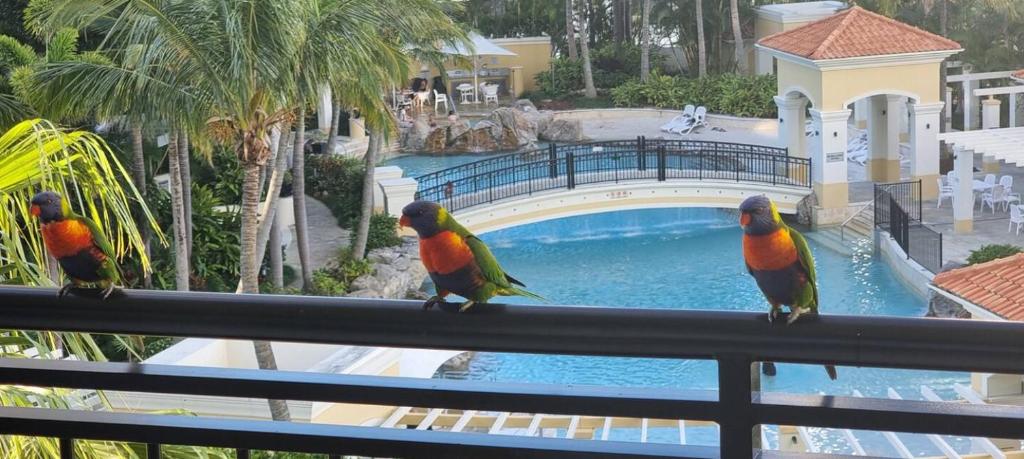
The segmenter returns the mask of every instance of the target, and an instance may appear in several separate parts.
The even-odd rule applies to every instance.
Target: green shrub
[[[774,118],[777,113],[773,98],[776,93],[776,84],[775,77],[771,75],[748,76],[729,74],[711,76],[700,79],[694,79],[653,74],[647,83],[642,83],[637,80],[630,80],[611,90],[611,99],[616,106],[631,107],[653,106],[659,108],[680,109],[688,104],[706,107],[709,112],[743,117]]]
[[[352,258],[350,250],[346,248],[339,251],[337,258],[332,264],[327,267],[314,271],[312,286],[309,293],[313,295],[324,296],[342,296],[348,293],[352,282],[359,277],[373,272],[371,263],[366,260],[356,260]]]
[[[312,285],[309,292],[310,294],[320,296],[342,296],[348,292],[348,284],[341,279],[337,278],[331,270],[326,268],[314,271],[312,278]]]
[[[551,68],[535,75],[534,79],[537,84],[539,93],[546,97],[559,98],[584,88],[582,63],[578,60],[570,60],[566,58],[556,58],[551,61]]]
[[[979,249],[971,251],[970,255],[967,259],[967,265],[973,265],[983,263],[1001,258],[1007,257],[1024,252],[1022,248],[1017,246],[1006,244],[991,244],[981,246]]]
[[[365,172],[365,167],[363,162],[357,159],[328,155],[309,155],[306,160],[306,190],[309,195],[322,202],[327,206],[338,221],[339,226],[346,227],[358,216],[361,207],[363,179]]]
[[[398,219],[387,214],[381,213],[371,215],[366,248],[367,253],[372,250],[380,248],[397,246],[401,244],[402,240],[397,231]],[[350,246],[354,246],[356,235],[356,231],[351,232]],[[353,222],[351,227],[356,228],[359,223]]]

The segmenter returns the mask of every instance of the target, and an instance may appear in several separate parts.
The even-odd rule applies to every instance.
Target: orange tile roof
[[[791,30],[778,33],[761,39],[758,43],[763,46],[810,59],[819,60],[938,51],[947,51],[960,50],[961,46],[956,42],[855,6],[829,17]]]
[[[1021,69],[1016,71],[1011,74],[1011,78],[1017,79],[1020,80],[1024,80],[1024,69]]]
[[[935,286],[966,300],[1008,320],[1024,321],[1024,253],[980,264],[946,271],[935,276],[932,282]]]

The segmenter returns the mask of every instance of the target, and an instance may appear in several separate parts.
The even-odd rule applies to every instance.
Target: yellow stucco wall
[[[755,21],[754,34],[755,39],[757,40],[776,33],[784,31],[783,24],[761,17],[757,17]]]
[[[346,425],[353,425],[357,426],[374,419],[385,419],[396,407],[389,406],[343,403],[337,403],[331,405],[328,409],[319,414],[316,418],[311,420],[312,423]],[[399,364],[396,362],[378,375],[380,376],[399,376]]]
[[[818,70],[780,59],[777,63],[778,93],[782,96],[791,91],[797,90],[809,98],[813,107],[820,109],[819,103],[822,99],[822,79]]]
[[[939,63],[918,64],[881,66],[870,68],[833,70],[822,71],[822,88],[824,96],[821,110],[843,110],[846,104],[866,96],[878,94],[893,94],[920,98],[922,103],[940,102],[939,85]],[[783,84],[780,73],[780,88]]]
[[[494,43],[517,54],[517,56],[503,56],[491,58],[485,58],[489,65],[497,67],[510,67],[521,66],[523,74],[523,84],[526,91],[536,90],[535,76],[539,73],[549,69],[552,51],[552,46],[549,37],[539,37],[537,38],[509,39],[491,39]],[[492,59],[497,59],[497,64],[491,64]]]

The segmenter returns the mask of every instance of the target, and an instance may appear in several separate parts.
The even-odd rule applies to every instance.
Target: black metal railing
[[[933,273],[937,273],[942,269],[943,257],[942,234],[926,226],[922,221],[921,180],[916,181],[880,184],[876,184],[874,189],[875,219],[875,226],[889,233],[908,257]]]
[[[481,304],[466,313],[457,313],[455,303],[423,312],[420,302],[369,299],[196,293],[127,290],[106,301],[75,297],[57,298],[53,289],[0,287],[0,328],[199,337],[483,351],[716,360],[718,375],[718,391],[505,383],[157,365],[0,358],[0,383],[33,386],[460,409],[712,421],[720,425],[720,447],[559,439],[537,437],[144,414],[0,407],[0,434],[58,437],[69,450],[75,438],[146,443],[156,452],[161,444],[212,446],[245,450],[260,449],[382,457],[595,458],[648,457],[702,457],[751,458],[760,442],[752,429],[760,423],[1004,438],[1024,437],[1024,407],[761,392],[751,363],[765,361],[1024,374],[1024,323],[864,316],[815,316],[792,326],[771,325],[763,313],[719,311]]]
[[[417,198],[443,203],[450,211],[454,211],[507,198],[555,189],[570,189],[586,184],[643,180],[663,181],[676,179],[723,180],[803,187],[810,187],[810,159],[789,157],[785,148],[707,141],[648,139],[639,136],[635,141],[610,141],[580,144],[550,145],[546,148],[493,157],[417,177],[418,187]]]

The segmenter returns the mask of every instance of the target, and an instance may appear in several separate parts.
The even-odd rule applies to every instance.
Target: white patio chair
[[[704,106],[696,107],[693,118],[687,127],[678,129],[677,131],[680,135],[685,136],[689,134],[698,127],[707,126],[706,115],[707,110]]]
[[[993,187],[996,183],[996,175],[994,174],[986,174],[984,178],[984,183],[988,185],[993,185]]]
[[[1000,185],[1007,189],[1007,192],[1012,192],[1013,176],[1009,175],[1004,175],[999,178],[999,185]]]
[[[484,88],[485,101],[484,99],[485,106],[489,102],[493,101],[497,105],[499,104],[498,93],[499,85],[486,85]]]
[[[446,114],[449,110],[448,99],[447,94],[439,93],[436,89],[433,90],[434,96],[434,106],[435,114],[437,113],[439,104],[444,104]]]
[[[955,170],[951,170],[947,172],[946,176],[947,180],[947,184],[950,186],[955,186],[957,182],[958,177],[956,172]]]
[[[937,178],[938,187],[939,191],[939,195],[937,201],[937,208],[940,208],[942,202],[944,198],[948,198],[952,201],[955,195],[953,186],[943,185],[941,178]]]
[[[986,205],[990,207],[993,213],[995,213],[995,208],[997,204],[1005,204],[1006,201],[1005,190],[1002,186],[995,186],[989,190],[983,193],[981,197],[981,212]]]
[[[1012,229],[1015,223],[1017,225],[1016,229],[1016,233],[1019,237],[1022,227],[1024,227],[1024,215],[1022,215],[1022,211],[1020,207],[1016,205],[1010,207],[1010,220],[1008,228],[1009,233]]]
[[[667,123],[661,126],[660,130],[664,132],[673,132],[681,128],[689,127],[688,126],[695,112],[695,107],[692,105],[686,105],[681,115],[679,115],[673,118]]]

